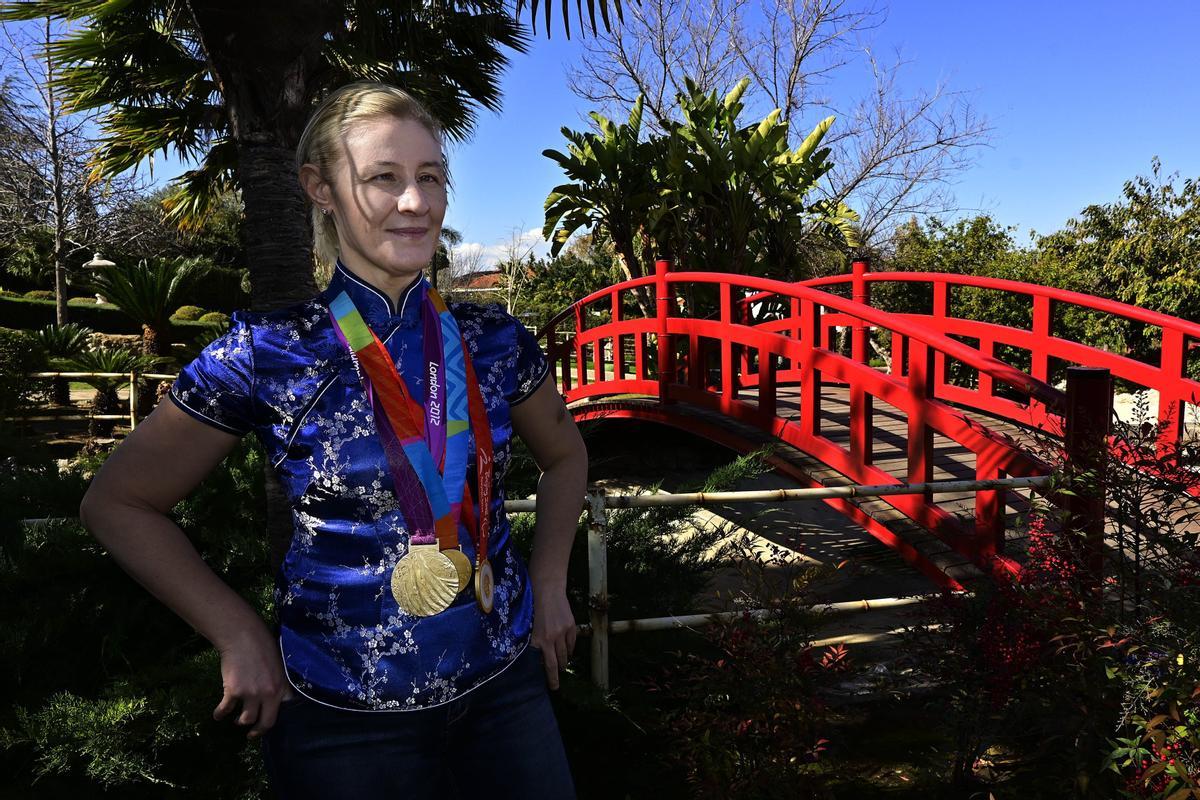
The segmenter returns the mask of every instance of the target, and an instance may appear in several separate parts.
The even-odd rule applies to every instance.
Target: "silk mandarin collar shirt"
[[[182,371],[170,391],[171,400],[195,419],[237,436],[252,432],[260,439],[290,502],[294,526],[292,542],[276,578],[275,600],[282,655],[289,679],[298,692],[322,703],[348,709],[378,711],[419,709],[446,703],[486,681],[507,667],[528,643],[532,620],[532,597],[526,567],[510,541],[503,480],[511,455],[511,407],[529,397],[547,377],[549,364],[529,330],[498,306],[449,303],[475,368],[494,441],[494,472],[489,557],[495,573],[495,606],[486,616],[475,602],[473,580],[444,612],[428,617],[412,616],[399,607],[390,590],[392,570],[408,548],[409,532],[396,496],[369,402],[350,355],[336,336],[327,307],[344,291],[386,347],[413,398],[425,397],[421,310],[428,280],[421,274],[400,294],[400,305],[338,263],[328,289],[310,301],[270,313],[235,312],[229,330]],[[469,531],[460,520],[459,541],[473,564],[477,555]],[[468,441],[470,486],[475,487],[474,431]]]

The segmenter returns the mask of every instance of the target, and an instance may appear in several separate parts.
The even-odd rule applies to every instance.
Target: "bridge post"
[[[1161,334],[1160,367],[1163,379],[1159,393],[1158,416],[1158,438],[1156,444],[1157,457],[1162,461],[1176,464],[1185,432],[1185,407],[1183,402],[1173,391],[1184,377],[1187,347],[1186,338],[1181,330],[1164,327]]]
[[[924,342],[910,339],[908,345],[908,368],[907,385],[913,408],[908,417],[907,458],[908,471],[907,482],[911,484],[932,482],[933,477],[934,432],[925,419],[924,402],[936,396],[936,385],[934,381],[934,349]]]
[[[1049,363],[1050,339],[1053,327],[1054,305],[1050,297],[1043,295],[1034,295],[1032,313],[1032,338],[1030,374],[1035,378],[1044,382],[1049,382]],[[1048,410],[1043,402],[1030,398],[1030,410],[1034,417],[1034,424],[1042,425],[1048,420]]]
[[[865,277],[869,269],[869,263],[864,259],[859,259],[852,262],[852,301],[870,306],[870,289]],[[861,319],[856,319],[852,326],[852,359],[860,363],[869,363],[869,348],[867,340],[868,329]]]
[[[624,380],[625,367],[624,350],[624,339],[622,335],[617,334],[612,337],[612,346],[614,369],[614,380]],[[612,292],[611,315],[611,322],[615,324],[622,321],[622,312],[620,300],[620,292],[614,288]],[[604,379],[603,373],[600,380]]]
[[[669,386],[675,372],[673,349],[669,344],[668,324],[672,295],[667,278],[670,268],[670,260],[658,259],[655,263],[655,284],[657,327],[657,355],[659,394],[659,402],[664,405],[670,403]]]
[[[1069,542],[1076,543],[1082,537],[1081,552],[1092,589],[1099,593],[1103,578],[1103,549],[1105,530],[1107,441],[1113,409],[1113,390],[1110,370],[1103,368],[1069,366],[1067,372],[1065,446],[1068,473],[1073,479],[1067,501]]]
[[[850,440],[852,457],[862,464],[869,465],[873,463],[873,396],[865,391],[861,384],[855,382],[850,385]],[[864,258],[852,261],[852,298],[855,302],[870,306],[870,289],[865,277],[869,269],[869,264]],[[870,328],[859,318],[854,321],[852,328],[852,359],[860,364],[868,364],[870,357],[869,339]]]
[[[801,303],[801,339],[800,388],[801,392],[800,415],[802,436],[815,437],[821,435],[821,372],[816,367],[816,351],[820,346],[821,340],[822,315],[820,306],[812,300],[804,299]]]

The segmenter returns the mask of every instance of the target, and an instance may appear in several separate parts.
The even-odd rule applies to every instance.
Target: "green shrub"
[[[228,326],[230,318],[226,313],[216,311],[206,313],[199,317],[198,321],[203,323],[212,324],[218,324],[224,326]]]
[[[45,300],[54,301],[56,298],[55,292],[49,290],[35,289],[25,293],[24,296],[29,299]]]
[[[247,741],[241,729],[210,719],[221,692],[219,657],[212,647],[126,575],[76,521],[34,526],[20,524],[19,517],[76,513],[88,477],[100,464],[77,462],[61,474],[52,464],[0,472],[0,676],[8,692],[0,708],[0,797],[116,797],[143,798],[170,796],[240,799],[267,796],[255,741]],[[263,456],[255,441],[245,440],[172,515],[224,580],[264,612],[271,592],[261,527],[264,523]],[[62,657],[62,642],[70,642],[70,658]]]
[[[250,303],[250,297],[243,285],[247,270],[218,266],[212,266],[199,277],[188,291],[188,299],[197,305],[210,309],[228,312],[248,307]]]
[[[205,309],[194,305],[185,305],[178,308],[172,316],[172,319],[179,320],[193,321],[200,320],[206,313]]]
[[[27,377],[28,373],[40,371],[46,366],[45,354],[32,337],[23,331],[0,328],[0,417],[11,415],[27,403],[32,392],[41,387]]]
[[[6,289],[0,289],[0,297],[21,297],[22,295],[18,292]]]

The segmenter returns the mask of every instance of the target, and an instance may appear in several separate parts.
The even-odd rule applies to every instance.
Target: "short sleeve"
[[[254,363],[251,330],[241,312],[235,312],[231,320],[230,330],[206,346],[199,356],[181,370],[169,393],[176,405],[194,418],[220,430],[237,435],[244,435],[253,428]]]
[[[515,329],[515,351],[514,360],[515,388],[513,393],[507,397],[510,406],[518,404],[532,395],[546,379],[549,373],[549,363],[537,340],[532,332],[518,320],[512,318]]]

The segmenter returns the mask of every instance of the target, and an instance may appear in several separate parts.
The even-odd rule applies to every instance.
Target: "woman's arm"
[[[79,509],[82,522],[124,570],[210,641],[220,651],[224,695],[213,716],[220,720],[242,704],[236,724],[253,726],[248,735],[257,736],[273,726],[279,702],[288,691],[277,643],[260,616],[206,565],[188,539],[166,513],[189,494],[237,443],[238,437],[197,421],[169,402],[164,402],[119,445],[93,480]]]
[[[551,688],[558,688],[558,671],[569,659],[575,644],[576,626],[566,595],[567,566],[586,490],[588,459],[583,441],[552,380],[546,380],[531,396],[511,409],[512,427],[526,444],[542,472],[537,488],[535,532],[530,567],[534,596],[533,644],[541,648],[548,682]]]

